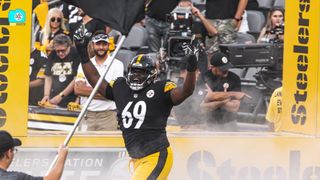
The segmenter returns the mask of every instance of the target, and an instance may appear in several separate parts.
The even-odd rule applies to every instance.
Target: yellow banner
[[[172,170],[169,177],[170,180],[253,180],[304,180],[319,179],[320,169],[320,140],[316,138],[297,136],[285,136],[266,133],[233,133],[229,134],[213,133],[190,133],[174,133],[173,137],[169,132],[169,139],[173,151],[174,161]],[[93,179],[97,180],[114,179],[130,179],[131,171],[128,167],[130,161],[126,153],[120,131],[117,136],[113,135],[98,136],[94,134],[90,136],[77,135],[72,138],[68,158],[62,179]],[[32,172],[35,176],[46,171],[55,154],[48,152],[45,147],[57,147],[64,140],[65,136],[44,136],[43,133],[23,138],[23,146],[16,155],[13,164],[13,170],[25,171]],[[41,151],[36,148],[24,148],[27,147],[40,147]],[[86,177],[90,174],[90,178]]]
[[[319,92],[318,88],[319,70],[319,33],[320,1],[298,0],[287,0],[286,5],[285,32],[284,63],[283,80],[283,126],[281,130],[312,135],[316,135],[317,123],[319,119],[316,114],[319,110]]]
[[[30,38],[31,36],[31,11],[32,5],[31,1],[12,1],[9,0],[0,2],[0,129],[6,129],[15,136],[25,136],[27,132],[28,97],[29,77]]]

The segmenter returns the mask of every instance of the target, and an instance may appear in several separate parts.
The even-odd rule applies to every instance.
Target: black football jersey
[[[170,91],[176,87],[175,83],[168,81],[159,81],[151,84],[145,88],[139,91],[132,91],[124,78],[122,77],[109,84],[106,90],[106,98],[110,99],[115,101],[117,108],[117,114],[120,126],[128,153],[133,158],[140,158],[164,149],[168,147],[169,143],[166,134],[166,129],[167,120],[173,106],[173,103],[170,96]]]

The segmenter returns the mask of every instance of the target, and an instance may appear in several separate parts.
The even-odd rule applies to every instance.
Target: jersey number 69
[[[133,120],[133,119],[137,119],[138,121],[135,126],[134,129],[139,129],[143,123],[145,118],[147,108],[146,107],[146,103],[143,101],[138,101],[138,102],[134,104],[133,111],[132,113],[128,111],[133,103],[131,100],[125,107],[122,112],[122,119],[124,128],[129,128],[132,126]]]

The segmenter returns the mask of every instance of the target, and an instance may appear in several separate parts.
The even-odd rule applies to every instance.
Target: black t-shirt
[[[152,18],[163,21],[166,21],[167,17],[166,15],[171,13],[171,12],[178,4],[180,0],[152,0],[147,9],[146,15]]]
[[[47,61],[47,56],[42,52],[36,49],[31,53],[30,60],[30,65],[29,76],[30,82],[37,79],[38,78],[43,78],[45,77],[40,77],[44,75],[44,72]],[[43,91],[44,87],[42,84],[41,86],[35,87],[29,89],[29,105],[35,105],[39,104],[37,102],[41,100],[43,96]]]
[[[259,10],[259,2],[258,4],[257,0],[248,0],[248,4],[247,5],[246,10]]]
[[[57,55],[55,51],[51,51],[53,52],[49,54],[47,65],[46,63],[45,75],[50,76],[52,76],[52,86],[51,90],[50,97],[51,98],[57,95],[66,88],[69,84],[74,78],[76,76],[80,58],[75,48],[73,47],[72,46],[69,55],[64,59],[60,59]],[[67,107],[68,102],[75,101],[76,97],[74,93],[70,93],[69,95],[63,98],[63,99],[58,105],[62,107]]]
[[[105,32],[106,27],[101,21],[94,19],[92,19],[92,20],[86,23],[85,26],[87,30],[93,34],[97,31],[100,30],[104,30]],[[82,22],[82,20],[79,21],[75,23],[71,23],[69,24],[70,30],[70,37],[73,37],[74,34],[77,29],[81,26]]]
[[[169,142],[166,133],[167,120],[170,114],[173,104],[170,95],[170,91],[177,86],[173,82],[167,81],[158,81],[139,91],[135,91],[131,90],[127,83],[125,78],[121,77],[116,80],[111,86],[109,85],[106,90],[106,98],[115,101],[117,108],[117,115],[127,151],[132,158],[140,158],[165,149],[169,146]]]
[[[211,89],[213,91],[219,92],[223,92],[224,90],[224,84],[227,83],[229,87],[228,87],[227,91],[236,91],[241,92],[241,81],[239,77],[234,73],[230,71],[229,72],[227,77],[225,78],[215,76],[210,70],[205,73],[205,78],[204,76],[205,81]],[[214,123],[223,123],[235,120],[236,116],[236,114],[231,112],[229,112],[221,108],[217,108],[219,109],[214,110],[207,114],[207,121]]]
[[[43,177],[35,177],[21,172],[9,171],[4,170],[0,168],[0,179],[3,180],[43,180]]]
[[[206,18],[211,19],[233,19],[237,10],[238,6],[239,0],[207,0],[206,5]]]

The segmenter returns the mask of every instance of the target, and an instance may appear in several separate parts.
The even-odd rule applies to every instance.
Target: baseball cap
[[[233,67],[233,66],[230,62],[226,54],[225,54],[221,52],[218,52],[214,54],[213,55],[210,61],[211,65],[215,66],[216,67],[217,67],[223,71],[228,70],[228,69]]]
[[[100,30],[95,33],[94,34],[92,37],[92,42],[97,43],[95,42],[103,41],[109,43],[109,37],[106,33],[105,31]]]
[[[13,138],[7,131],[1,130],[0,131],[0,152],[4,152],[16,146],[20,146],[22,144],[20,140],[16,138]]]

